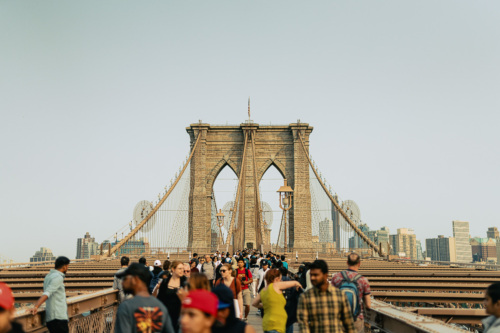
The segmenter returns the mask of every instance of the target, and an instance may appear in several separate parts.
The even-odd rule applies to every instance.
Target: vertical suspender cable
[[[314,174],[315,173],[316,177],[323,188],[323,189],[330,199],[330,200],[339,211],[339,212],[349,224],[354,232],[360,236],[371,248],[381,256],[384,256],[383,250],[381,249],[364,234],[361,229],[358,228],[355,224],[348,216],[340,206],[334,199],[327,189],[317,173],[317,171],[313,169]],[[312,168],[312,163],[303,141],[299,129],[297,132],[306,157]]]
[[[126,236],[117,244],[109,251],[108,256],[110,256],[114,253],[137,234],[141,229],[151,218],[159,209],[162,204],[164,203],[175,187],[181,178],[189,163],[196,149],[198,142],[200,141],[201,133],[200,133],[197,138],[195,143],[192,149],[188,160],[185,164],[182,170],[174,183],[171,187],[159,202],[147,216]]]

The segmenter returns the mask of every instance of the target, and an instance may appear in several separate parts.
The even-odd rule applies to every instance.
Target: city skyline
[[[0,137],[4,144],[0,146],[0,207],[6,232],[0,234],[0,256],[26,262],[41,246],[50,248],[55,255],[73,256],[76,239],[88,232],[101,242],[129,223],[135,203],[145,199],[153,201],[174,176],[189,150],[189,138],[184,128],[201,120],[213,124],[240,124],[247,119],[247,99],[251,96],[251,118],[258,124],[288,124],[300,120],[313,126],[310,151],[324,176],[343,200],[356,200],[363,212],[363,221],[374,230],[386,225],[392,230],[411,227],[420,241],[440,235],[452,236],[451,220],[470,221],[471,236],[484,236],[488,227],[499,227],[500,213],[496,208],[500,183],[500,154],[496,126],[500,121],[500,102],[495,94],[500,88],[500,46],[490,41],[498,39],[500,3],[443,1],[438,3],[383,2],[335,3],[320,1],[312,5],[293,1],[249,4],[225,3],[219,7],[202,2],[140,5],[125,1],[118,6],[92,1],[80,3],[3,2],[0,14],[0,42],[5,46],[0,65],[1,116]]]

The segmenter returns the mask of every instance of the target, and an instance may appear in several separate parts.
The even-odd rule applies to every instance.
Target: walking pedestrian
[[[138,262],[141,264],[142,264],[146,267],[147,267],[151,272],[152,268],[148,266],[147,261],[148,260],[144,257],[140,257]]]
[[[360,333],[364,332],[364,309],[370,309],[371,307],[370,288],[369,281],[358,272],[361,265],[361,259],[359,255],[353,252],[347,256],[347,270],[334,274],[331,281],[332,285],[338,288],[346,294],[349,303],[351,307],[351,313],[353,314],[354,324],[356,332]]]
[[[204,290],[195,290],[187,294],[182,304],[182,315],[180,320],[180,324],[182,333],[210,333],[217,315],[217,307],[218,301],[216,296],[211,292]]]
[[[161,278],[161,274],[163,273],[162,264],[160,260],[155,260],[154,265],[154,267],[152,273],[152,277],[149,288],[151,294],[158,283]]]
[[[259,270],[259,266],[257,262],[257,258],[254,256],[252,256],[250,263],[250,271],[253,277],[257,278]],[[256,296],[256,291],[257,281],[254,280],[250,285],[250,289],[252,294],[252,298]]]
[[[238,267],[236,271],[237,279],[239,279],[241,283],[244,312],[244,316],[242,320],[247,321],[250,310],[251,300],[251,294],[249,286],[253,281],[252,274],[249,269],[245,267],[245,262],[243,257],[240,257],[237,263]]]
[[[127,256],[123,256],[120,260],[121,268],[115,273],[113,281],[113,289],[118,290],[118,304],[119,304],[125,300],[125,294],[123,290],[122,283],[122,278],[117,277],[117,274],[123,273],[127,268],[129,264],[130,260]]]
[[[197,267],[196,261],[192,260],[190,263],[190,271],[194,273],[199,273],[199,271]]]
[[[289,266],[288,268],[288,262],[287,264],[285,255],[281,255],[281,260],[283,268],[284,266],[288,271]]]
[[[217,296],[218,300],[218,305],[217,320],[214,324],[212,328],[212,333],[256,333],[255,329],[250,325],[235,317],[235,313],[233,299],[233,294],[231,290],[224,285],[221,284],[213,288],[212,292]]]
[[[190,278],[191,274],[191,272],[196,273],[198,273],[192,270],[194,269],[191,269],[189,263],[184,263],[183,266],[184,272],[184,276],[188,279]]]
[[[484,329],[484,333],[500,333],[500,282],[490,284],[485,293],[484,306],[487,314],[491,315],[490,316],[482,320],[483,325]]]
[[[171,274],[170,269],[171,262],[169,260],[165,260],[163,264],[163,270],[161,274],[160,275],[161,279],[165,279]]]
[[[284,290],[283,294],[286,300],[285,310],[287,314],[286,333],[293,333],[293,324],[297,322],[297,308],[299,296],[303,291],[303,287],[299,288],[291,288]],[[282,277],[282,281],[292,281],[295,280],[289,277],[289,273],[287,269],[281,266],[280,270]]]
[[[196,267],[197,268],[200,273],[201,271],[202,266],[205,262],[205,258],[204,257],[200,257],[199,260],[199,261]]]
[[[138,263],[132,263],[126,270],[117,275],[123,279],[123,288],[125,292],[131,293],[134,297],[123,302],[118,308],[116,317],[115,330],[116,333],[138,333],[142,332],[167,333],[174,333],[170,317],[167,308],[159,301],[149,293],[149,287],[151,280],[151,275],[149,270],[144,264]]]
[[[15,311],[15,303],[12,291],[9,286],[3,282],[0,282],[0,333],[24,333],[22,326],[14,321]]]
[[[198,253],[197,255],[197,253],[193,253],[193,257],[192,257],[191,261],[195,261],[197,266],[199,263]]]
[[[256,284],[257,286],[257,291],[255,292],[259,293],[267,284],[265,280],[265,276],[267,272],[269,269],[269,262],[266,260],[262,260],[261,263],[262,263],[262,267],[258,272]]]
[[[189,291],[204,289],[203,290],[211,291],[211,287],[207,278],[204,274],[198,273],[193,273],[189,279],[188,280],[188,287]]]
[[[184,266],[182,262],[178,261],[174,261],[171,266],[172,268],[172,275],[166,279],[161,282],[158,293],[158,298],[166,307],[170,316],[175,332],[178,332],[179,326],[179,319],[181,307],[181,300],[179,297],[178,293],[183,293],[183,289],[186,284],[187,279],[184,275]]]
[[[46,326],[50,333],[64,333],[69,332],[67,306],[64,282],[65,274],[67,273],[70,261],[67,257],[61,256],[55,260],[55,268],[50,270],[44,280],[43,289],[43,293],[34,306],[31,311],[34,316],[37,312],[39,307],[46,302],[45,314]]]
[[[213,284],[215,276],[215,265],[212,259],[209,255],[205,255],[205,262],[201,265],[201,269],[200,272],[206,276],[208,280],[211,287],[213,287]]]
[[[215,282],[215,286],[221,284],[225,285],[232,290],[233,294],[233,301],[237,318],[241,319],[243,312],[243,302],[242,295],[241,282],[237,279],[232,276],[233,270],[230,264],[226,263],[221,267],[220,272],[222,277]]]
[[[328,268],[327,263],[323,260],[315,260],[310,266],[309,272],[313,288],[306,291],[300,296],[297,311],[297,317],[301,333],[324,333],[333,332],[338,333],[342,332],[355,333],[354,322],[351,312],[350,307],[345,294],[328,283]]]
[[[262,322],[262,327],[264,332],[281,333],[285,333],[286,331],[287,314],[285,310],[286,301],[283,295],[283,290],[294,287],[299,288],[301,287],[300,283],[296,281],[281,281],[281,272],[277,269],[272,269],[267,272],[266,277],[267,286],[254,298],[252,305],[255,307],[264,309],[264,314]]]

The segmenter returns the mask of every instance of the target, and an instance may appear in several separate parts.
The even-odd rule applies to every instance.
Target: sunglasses
[[[227,270],[220,270],[221,273],[227,272]]]
[[[189,273],[191,271],[189,270],[184,270],[184,273]]]

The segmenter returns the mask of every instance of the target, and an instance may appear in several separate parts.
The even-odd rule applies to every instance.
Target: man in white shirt
[[[257,288],[256,292],[259,293],[261,289],[265,288],[267,286],[267,282],[265,280],[265,276],[266,274],[269,270],[269,263],[267,260],[263,260],[262,263],[262,269],[259,270],[257,278],[257,284],[256,282]]]

